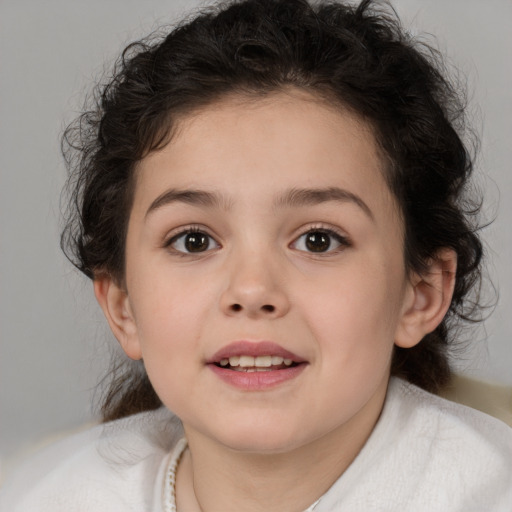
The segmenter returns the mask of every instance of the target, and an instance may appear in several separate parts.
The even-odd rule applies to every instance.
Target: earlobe
[[[444,249],[438,252],[435,258],[430,261],[426,272],[413,275],[408,286],[404,303],[404,309],[395,337],[395,345],[404,348],[411,348],[421,341],[425,335],[435,330],[442,321],[450,306],[454,289],[457,264],[457,256],[454,250]]]
[[[142,355],[138,338],[136,324],[130,304],[127,292],[114,282],[110,276],[102,276],[94,279],[94,290],[96,298],[102,309],[112,331],[126,354],[132,359],[136,360],[141,359]]]

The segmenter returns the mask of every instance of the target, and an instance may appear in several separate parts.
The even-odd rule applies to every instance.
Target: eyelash
[[[327,228],[321,225],[317,226],[310,226],[299,235],[289,246],[290,248],[309,254],[320,256],[335,254],[352,245],[350,241],[346,236],[331,228]],[[179,256],[184,257],[191,255],[203,255],[221,247],[219,243],[200,226],[190,226],[171,236],[163,245],[164,248],[171,250],[175,254]],[[302,238],[312,233],[324,235],[330,238],[327,249],[318,251],[302,249],[298,249],[297,245]],[[204,250],[192,251],[178,249],[172,246],[182,239],[185,244],[185,237],[191,234],[200,234],[206,236],[208,244]],[[339,245],[332,249],[332,239]],[[215,247],[211,247],[214,243]]]

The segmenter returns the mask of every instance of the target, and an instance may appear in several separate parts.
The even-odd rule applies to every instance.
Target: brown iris
[[[187,251],[193,253],[202,252],[208,249],[209,245],[209,238],[206,234],[198,232],[197,233],[188,233],[185,238],[184,244]]]
[[[308,250],[312,252],[324,252],[328,250],[331,244],[331,240],[329,234],[322,232],[318,231],[314,231],[307,234],[306,237],[305,244]]]

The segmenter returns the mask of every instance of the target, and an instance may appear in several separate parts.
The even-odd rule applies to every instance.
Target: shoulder
[[[429,393],[417,387],[398,378],[393,378],[390,382],[386,406],[398,413],[407,422],[403,424],[420,431],[442,434],[456,433],[462,444],[467,440],[476,443],[493,451],[493,447],[506,450],[512,450],[512,428],[500,420],[469,407],[448,400]]]
[[[455,403],[429,393],[400,379],[391,379],[388,402],[391,417],[395,418],[398,428],[396,444],[402,447],[406,470],[417,478],[416,487],[429,495],[428,487],[435,488],[439,503],[468,500],[467,510],[483,510],[492,503],[496,503],[496,508],[487,508],[487,510],[506,510],[512,506],[512,429],[502,421],[469,407]],[[407,450],[413,450],[415,456],[404,457]],[[500,509],[502,502],[507,508]]]
[[[509,512],[512,508],[512,429],[504,423],[483,413],[430,394],[400,379],[391,378],[386,401],[380,418],[366,444],[351,465],[321,500],[317,512],[338,510],[342,507],[355,512],[409,510],[424,512],[439,510],[454,512]]]
[[[147,412],[98,426],[63,440],[41,451],[21,466],[5,484],[0,494],[0,509],[12,511],[56,512],[100,510],[107,512],[121,510],[151,510],[153,497],[165,459],[183,433],[178,419],[164,408],[157,411]]]

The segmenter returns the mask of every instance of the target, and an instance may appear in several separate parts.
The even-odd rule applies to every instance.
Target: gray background
[[[0,457],[5,471],[14,453],[57,431],[72,429],[92,419],[96,384],[105,370],[113,340],[94,301],[91,284],[75,272],[59,250],[59,195],[66,176],[59,152],[59,134],[79,110],[86,90],[127,43],[199,4],[194,0],[151,0],[0,0],[0,373]],[[501,293],[497,309],[483,327],[470,334],[471,344],[460,356],[459,371],[492,381],[512,385],[512,322],[512,273],[510,263],[512,244],[512,180],[509,168],[512,161],[512,60],[510,56],[512,45],[512,0],[395,0],[393,4],[412,33],[435,33],[440,48],[468,78],[473,122],[482,137],[478,183],[486,192],[486,216],[498,218],[485,233],[490,258],[488,271]]]

